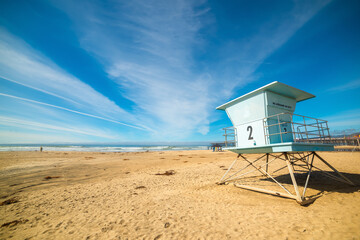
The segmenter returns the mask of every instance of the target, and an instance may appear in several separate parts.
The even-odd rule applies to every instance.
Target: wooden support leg
[[[353,186],[355,186],[355,184],[350,180],[342,174],[335,169],[335,168],[322,158],[315,152],[313,152],[314,154],[315,155],[330,168],[335,172],[341,177],[349,184]]]
[[[250,186],[244,185],[239,184],[235,183],[234,186],[245,189],[258,192],[269,194],[277,196],[279,196],[292,199],[297,199],[296,196],[289,194],[282,193],[275,191],[263,189]]]
[[[286,191],[286,193],[282,193],[277,191],[270,190],[244,185],[237,182],[234,183],[235,186],[245,189],[269,194],[294,199],[301,205],[306,205],[313,202],[317,198],[321,196],[316,197],[306,198],[305,196],[310,180],[312,169],[317,170],[331,178],[355,186],[355,184],[332,166],[315,152],[310,152],[307,154],[300,154],[299,152],[297,157],[294,153],[287,153],[285,152],[278,156],[267,153],[253,161],[248,160],[246,157],[239,154],[221,179],[219,184],[224,184],[229,181],[233,181],[241,176],[248,174],[252,172],[257,171],[271,179]],[[269,173],[268,165],[276,159],[280,159],[286,161],[286,166],[274,171],[275,172],[287,167],[291,178],[294,189],[296,194],[295,195],[290,192],[272,176]],[[294,165],[307,170],[307,175],[305,184],[303,190],[302,195],[300,195],[299,188],[297,184],[294,172]],[[240,158],[244,159],[248,164],[248,165],[236,172],[231,174],[231,176],[228,176],[230,170],[234,168],[236,161]],[[313,165],[315,156],[321,161],[325,164],[337,174],[331,174],[324,170],[320,169]],[[262,159],[266,156],[266,163],[258,167],[254,163]],[[254,169],[252,171],[245,173],[239,175],[239,171],[240,172],[251,165]],[[275,157],[269,161],[269,156]],[[285,157],[281,158],[282,154]],[[299,160],[300,164],[297,163]]]
[[[284,195],[283,198],[285,195],[287,196],[291,196],[290,198],[296,199],[296,196],[292,195],[286,188],[275,179],[267,172],[262,169],[260,165],[260,167],[256,167],[256,166],[252,164],[256,161],[251,162],[248,160],[243,156],[240,156],[245,160],[258,171],[269,178],[270,178],[283,189],[287,192],[287,194],[282,194]],[[254,190],[255,188],[253,187],[242,185],[237,184],[238,186],[242,186],[242,188],[246,188],[247,189],[256,191],[261,192],[263,192],[275,195],[281,195],[277,192],[268,190],[257,188],[256,189],[258,190]],[[257,159],[257,160],[262,158],[266,155],[263,155],[263,156]],[[277,157],[271,161],[269,162],[271,162],[278,158]],[[268,154],[266,154],[268,160]],[[266,166],[268,166],[268,163],[266,163]]]
[[[290,154],[288,154],[289,158],[289,161],[291,165],[293,172],[295,172],[294,161],[294,156],[293,156]]]
[[[249,164],[245,167],[236,172],[224,180],[225,181],[233,181],[238,179],[242,176],[252,173],[252,172],[262,170],[263,167],[267,165],[266,163],[258,167],[254,166],[250,164]],[[250,171],[243,173],[237,176],[234,176],[249,166],[253,166],[254,169]],[[265,155],[252,162],[253,163],[254,163],[264,157]],[[275,158],[268,162],[268,164],[269,164],[277,159],[278,158]],[[262,172],[270,176],[270,175],[264,171]]]
[[[254,166],[253,164],[263,158],[265,155],[262,156],[252,162],[247,161],[249,162],[249,164],[241,169],[234,173],[230,176],[225,179],[224,179],[227,174],[230,170],[227,171],[223,177],[220,183],[218,184],[224,184],[224,182],[231,180],[235,175],[242,171],[250,166]],[[240,153],[238,156],[239,159],[240,156],[245,159],[247,158],[243,157]],[[232,168],[234,163],[230,166],[229,170],[230,169]],[[245,173],[244,175],[246,175]]]
[[[295,199],[299,202],[301,202],[303,200],[299,192],[298,186],[294,175],[293,169],[290,163],[289,158],[287,153],[284,153],[286,160],[286,164],[287,164],[290,175],[294,188],[294,189],[296,193],[297,198]]]
[[[265,176],[267,176],[267,175],[254,165],[253,166],[253,162],[251,162],[247,159],[241,155],[240,156],[252,166],[262,174]]]
[[[312,155],[312,159],[310,164],[308,173],[305,185],[304,186],[302,197],[302,199],[305,199],[305,195],[307,187],[307,186],[309,182],[310,177],[313,165],[314,155]]]
[[[272,172],[275,173],[285,168],[287,168],[287,166],[284,166]]]
[[[232,168],[238,159],[241,155],[242,154],[238,154],[237,158],[235,159],[226,172],[221,179],[219,183],[218,181],[219,186],[220,184],[224,184],[226,182],[223,182],[224,179],[228,173]]]
[[[268,173],[268,165],[269,155],[267,152],[266,157],[266,173]]]
[[[319,170],[319,173],[323,174],[325,176],[337,181],[347,184],[350,184],[342,178],[341,178],[337,176],[335,176],[325,171],[324,170],[317,167],[313,165],[312,168],[317,169],[315,170]],[[301,167],[305,169],[305,168],[306,167],[300,166]],[[306,169],[308,170],[309,168],[308,166]]]
[[[274,178],[268,173],[263,170],[260,168],[259,170],[265,174],[269,177],[283,189],[289,194],[292,195],[287,189]]]

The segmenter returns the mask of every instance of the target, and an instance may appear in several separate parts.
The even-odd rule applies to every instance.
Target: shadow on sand
[[[339,175],[333,171],[312,171],[310,179],[308,186],[309,189],[313,189],[319,191],[317,194],[310,196],[306,196],[312,198],[317,198],[325,193],[329,194],[337,192],[338,193],[352,193],[356,192],[360,190],[360,174],[356,174],[339,172],[344,176],[353,182],[355,186],[329,178],[328,176],[324,175],[324,172],[338,177]],[[307,176],[307,173],[296,172],[294,173],[298,186],[302,189],[305,184]],[[289,174],[279,175],[273,178],[280,183],[292,185],[292,181]],[[266,181],[273,182],[273,180],[269,178],[261,178],[260,181]]]

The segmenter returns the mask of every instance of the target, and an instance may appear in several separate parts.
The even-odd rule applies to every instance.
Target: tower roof
[[[248,93],[230,101],[216,108],[216,109],[220,110],[224,110],[229,107],[235,104],[266,90],[266,91],[270,91],[287,97],[295,99],[298,102],[309,99],[315,97],[315,95],[306,92],[277,81],[275,81],[255,90]]]

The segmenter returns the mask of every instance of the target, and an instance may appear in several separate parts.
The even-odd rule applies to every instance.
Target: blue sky
[[[360,131],[360,2],[356,0],[339,1],[205,1],[160,1],[96,1],[15,1],[1,0],[0,5],[0,143],[120,142],[183,141],[207,141],[222,140],[222,128],[232,125],[224,112],[215,110],[219,105],[273,81],[279,81],[314,94],[316,98],[297,104],[296,113],[327,120],[333,133]]]

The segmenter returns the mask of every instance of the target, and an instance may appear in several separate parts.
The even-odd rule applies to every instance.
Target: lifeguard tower
[[[294,114],[296,103],[315,97],[314,95],[276,81],[255,90],[220,106],[216,109],[225,111],[234,126],[225,129],[225,149],[237,153],[237,157],[220,180],[219,185],[233,182],[236,187],[293,199],[302,205],[312,202],[315,198],[305,198],[306,191],[312,170],[314,168],[332,179],[354,185],[353,183],[316,153],[318,151],[333,151],[335,146],[325,143],[330,137],[327,121]],[[266,177],[266,181],[273,180],[284,192],[256,187],[244,184],[247,174],[253,174],[250,178],[254,178],[253,172],[258,172],[262,178]],[[294,189],[294,193],[288,189],[272,175],[284,169],[290,177]],[[296,171],[306,172],[306,180],[301,194],[296,177]],[[332,174],[313,165],[315,158],[319,159],[322,164],[337,174]],[[269,165],[276,160],[281,162],[278,169],[269,172]],[[243,154],[262,154],[255,159],[251,161]],[[239,169],[235,168],[240,157],[246,164]],[[255,169],[247,171],[250,166]]]

